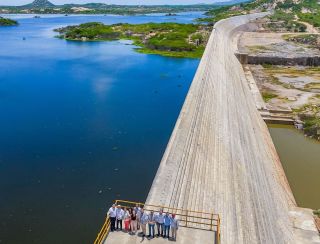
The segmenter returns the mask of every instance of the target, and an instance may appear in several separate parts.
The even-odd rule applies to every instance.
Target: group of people
[[[177,235],[177,231],[179,227],[179,222],[176,218],[175,214],[164,213],[161,208],[158,213],[154,213],[154,211],[147,212],[137,204],[135,208],[124,208],[119,205],[116,207],[114,203],[108,212],[111,223],[111,232],[118,230],[122,230],[123,224],[124,222],[124,230],[130,234],[135,235],[137,231],[141,228],[142,232],[141,231],[142,237],[154,238],[155,236],[160,237],[166,238],[170,239],[170,229],[171,231],[171,238],[176,241]],[[155,233],[155,226],[157,226],[157,236]],[[147,233],[147,225],[148,227],[148,236]]]

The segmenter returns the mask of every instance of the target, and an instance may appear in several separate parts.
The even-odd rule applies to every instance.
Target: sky
[[[129,5],[138,4],[146,4],[150,5],[155,4],[189,4],[206,3],[208,4],[217,2],[228,1],[226,0],[51,0],[52,3],[59,5],[59,4],[70,3],[84,3],[93,2],[97,3],[118,4]],[[0,5],[23,5],[31,2],[34,0],[0,0]]]

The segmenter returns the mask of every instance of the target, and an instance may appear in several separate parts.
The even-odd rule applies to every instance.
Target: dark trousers
[[[153,224],[149,224],[149,236],[150,236],[154,237],[155,235],[155,225]]]
[[[122,230],[122,219],[118,220],[117,218],[116,222],[116,226],[118,230],[119,228],[119,224],[120,226],[120,230]]]
[[[158,236],[161,235],[162,237],[163,233],[163,228],[164,224],[163,223],[159,224],[161,223],[157,223]]]
[[[110,217],[111,225],[111,231],[114,231],[115,229],[115,227],[116,217]]]
[[[170,232],[170,225],[164,225],[164,236],[169,238]]]

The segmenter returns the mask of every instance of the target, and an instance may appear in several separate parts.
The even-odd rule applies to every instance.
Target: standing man
[[[120,230],[122,230],[122,221],[124,218],[124,210],[120,207],[122,206],[118,205],[116,211],[116,228],[118,231],[119,227],[120,224]]]
[[[108,216],[110,217],[111,225],[111,231],[112,233],[115,229],[116,215],[116,211],[115,204],[113,204],[111,208],[110,208],[108,212]]]
[[[169,239],[170,232],[171,218],[169,215],[168,211],[164,217],[164,236],[162,237],[167,238]]]
[[[177,231],[179,227],[179,223],[177,219],[175,218],[175,214],[172,214],[171,221],[171,227],[172,237],[174,240],[175,241],[176,241],[177,235]]]
[[[149,233],[148,237],[151,237],[151,235],[154,239],[155,235],[155,230],[156,216],[152,210],[149,215],[148,222],[149,229]]]
[[[164,216],[163,211],[161,208],[159,214],[157,214],[156,219],[157,228],[158,232],[157,236],[160,237],[158,236],[163,236],[163,232],[164,220]]]
[[[148,214],[145,212],[143,208],[141,208],[141,214],[140,223],[143,235],[141,236],[145,237],[146,235],[146,226],[148,222],[149,218]]]
[[[137,221],[137,229],[139,230],[140,229],[140,225],[141,213],[141,209],[139,205],[140,204],[136,204],[136,207],[134,207],[135,213],[136,211]]]

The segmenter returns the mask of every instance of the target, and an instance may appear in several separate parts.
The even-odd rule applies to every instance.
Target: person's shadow
[[[147,237],[143,235],[143,232],[138,233],[138,236],[143,238],[141,240],[140,243],[142,243],[146,238]]]

